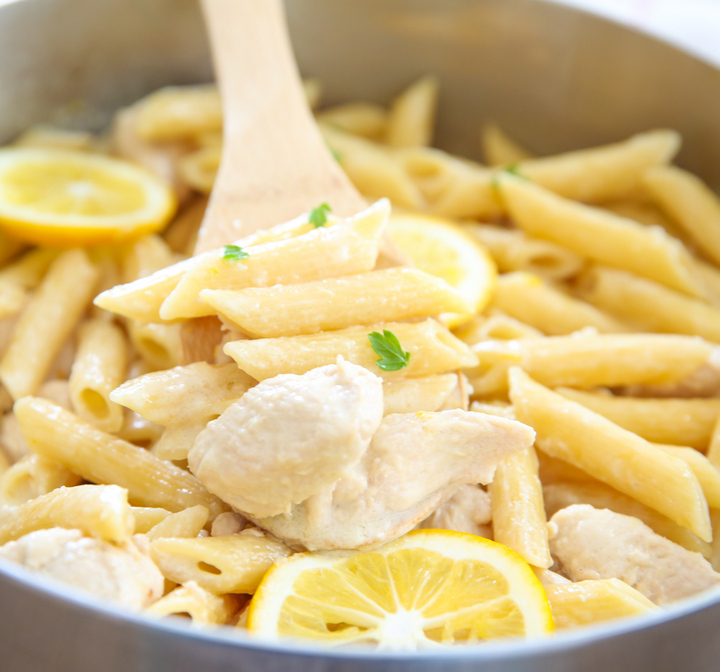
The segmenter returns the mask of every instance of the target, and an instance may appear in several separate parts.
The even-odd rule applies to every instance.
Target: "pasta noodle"
[[[265,573],[272,565],[274,561],[290,554],[290,550],[282,543],[260,536],[239,534],[229,536],[192,539],[173,538],[156,540],[151,543],[151,556],[167,579],[180,583],[192,581],[213,594],[240,593],[253,593]]]
[[[386,323],[364,327],[353,327],[333,332],[268,339],[235,341],[225,345],[224,351],[236,361],[241,369],[257,380],[265,380],[281,373],[301,374],[320,366],[335,363],[339,354],[349,361],[368,368],[373,367],[378,358],[371,345],[367,335],[378,330],[388,330],[396,335],[403,348],[411,354],[407,368],[397,372],[377,371],[385,380],[393,380],[410,376],[421,376],[445,372],[477,364],[477,358],[467,346],[433,319],[418,323]]]
[[[445,281],[418,270],[406,268],[390,268],[366,273],[291,285],[282,285],[266,288],[252,288],[239,291],[217,290],[203,290],[199,297],[244,333],[259,338],[290,336],[342,329],[354,325],[438,315],[445,312],[454,312],[469,315],[473,313],[472,308]]]
[[[34,393],[50,370],[54,358],[77,324],[81,315],[92,298],[94,285],[97,279],[97,271],[81,249],[66,252],[53,262],[43,282],[19,320],[9,344],[0,362],[0,380],[15,400]],[[43,328],[47,324],[52,324],[52,329]]]
[[[117,432],[123,424],[123,409],[109,399],[110,392],[125,380],[127,365],[127,347],[124,334],[120,328],[109,322],[97,318],[87,322],[80,327],[77,352],[70,375],[69,390],[73,407],[78,415],[104,431]]]
[[[531,565],[544,568],[550,567],[553,561],[550,555],[541,483],[538,476],[538,462],[534,449],[531,448],[503,461],[498,467],[493,480],[489,487],[492,500],[494,539],[514,550]]]
[[[696,477],[682,459],[667,453],[600,416],[554,393],[535,382],[518,367],[510,372],[511,382],[510,393],[517,419],[534,427],[537,433],[536,445],[541,450],[581,468],[593,476],[658,511],[677,523],[686,527],[706,542],[712,539],[707,501]]]
[[[704,296],[705,289],[694,273],[692,258],[682,243],[666,234],[663,230],[648,228],[635,222],[598,209],[565,199],[519,178],[506,178],[500,183],[503,197],[510,213],[520,228],[528,234],[548,239],[586,257],[613,267],[624,269],[693,296]]]
[[[134,530],[134,519],[127,498],[127,491],[115,485],[79,485],[69,488],[61,487],[11,509],[0,511],[0,545],[36,530],[57,527],[82,530],[88,534],[116,543],[122,543],[129,540]]]
[[[213,518],[227,508],[218,499],[208,493],[194,476],[170,463],[162,461],[146,451],[83,423],[74,415],[47,401],[38,398],[26,397],[15,404],[15,411],[27,440],[37,454],[57,461],[88,480],[100,483],[114,483],[127,489],[131,503],[141,506],[158,506],[174,512],[199,504],[208,507]]]

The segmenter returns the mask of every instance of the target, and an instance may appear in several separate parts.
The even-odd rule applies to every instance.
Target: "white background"
[[[587,9],[657,35],[720,66],[720,0],[553,0],[557,2]]]

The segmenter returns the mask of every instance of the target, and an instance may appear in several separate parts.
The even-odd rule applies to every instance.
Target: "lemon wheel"
[[[385,649],[414,650],[449,644],[468,643],[511,637],[536,637],[548,634],[555,628],[545,592],[529,566],[513,551],[497,543],[472,535],[442,530],[418,530],[371,552],[301,553],[281,561],[265,576],[251,604],[248,622],[249,632],[266,639],[295,638],[333,645],[373,644]]]
[[[31,243],[64,246],[104,244],[135,237],[160,230],[173,215],[176,205],[172,190],[155,176],[134,164],[104,156],[77,151],[29,148],[10,148],[0,150],[0,226],[13,236]]]
[[[427,215],[399,211],[392,214],[388,223],[388,232],[397,245],[408,255],[417,268],[442,278],[458,291],[477,312],[482,311],[490,300],[495,286],[497,271],[495,263],[481,245],[450,220]],[[440,317],[447,326],[454,327],[469,319],[473,315],[445,314]]]

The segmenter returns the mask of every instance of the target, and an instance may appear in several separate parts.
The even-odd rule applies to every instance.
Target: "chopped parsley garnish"
[[[331,211],[331,207],[326,203],[324,203],[314,208],[309,215],[309,222],[316,228],[325,226],[327,219],[327,213]]]
[[[235,245],[226,245],[223,249],[222,259],[229,260],[233,261],[248,258],[249,254],[242,249],[242,247]]]
[[[384,371],[396,371],[408,366],[410,358],[410,353],[403,350],[399,341],[395,334],[387,330],[383,330],[382,335],[378,332],[373,332],[368,335],[372,348],[381,357],[376,362],[377,366]]]
[[[519,178],[527,180],[527,179],[519,170],[520,164],[517,162],[511,164],[505,168],[495,173],[491,183],[493,189],[497,194],[499,191],[500,181],[503,174],[509,174]]]

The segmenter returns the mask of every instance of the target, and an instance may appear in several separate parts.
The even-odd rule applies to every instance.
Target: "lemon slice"
[[[128,162],[77,151],[31,148],[7,148],[0,151],[0,226],[16,237],[32,243],[63,246],[104,244],[135,237],[160,230],[172,216],[176,208],[175,198],[170,188],[149,172]]]
[[[248,622],[249,631],[265,639],[295,638],[333,645],[374,644],[384,649],[412,650],[458,643],[470,643],[508,637],[538,637],[554,631],[553,619],[545,592],[529,566],[516,553],[497,543],[472,535],[442,530],[417,530],[374,551],[359,553],[345,552],[301,553],[279,562],[265,576],[252,601]]]
[[[489,301],[493,292],[497,275],[495,263],[486,251],[457,225],[446,219],[415,213],[393,212],[388,223],[388,232],[397,244],[410,258],[417,268],[442,278],[455,288],[477,312],[482,311]],[[469,320],[473,315],[445,314],[440,319],[450,328]]]

